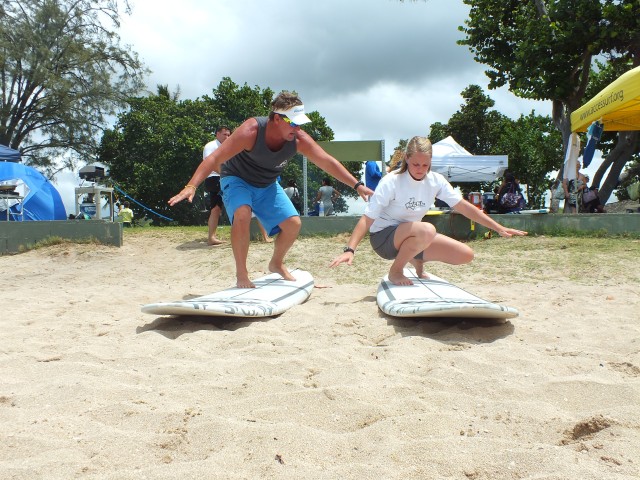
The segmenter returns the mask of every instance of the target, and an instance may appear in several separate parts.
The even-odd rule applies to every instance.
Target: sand
[[[299,239],[291,251],[288,263],[313,272],[317,285],[308,301],[277,317],[262,320],[159,317],[141,313],[140,305],[211,293],[234,284],[234,267],[230,246],[207,247],[204,229],[182,232],[147,229],[126,232],[123,248],[86,244],[55,245],[0,259],[4,282],[0,307],[2,339],[0,347],[0,478],[5,479],[593,479],[638,479],[640,475],[640,242],[633,240],[530,238],[472,242],[477,258],[466,266],[434,265],[428,269],[487,299],[519,308],[520,316],[504,324],[403,320],[381,315],[375,303],[376,284],[389,266],[362,244],[353,267],[326,268],[345,243],[345,237]],[[273,246],[254,241],[249,254],[253,277],[263,274]]]

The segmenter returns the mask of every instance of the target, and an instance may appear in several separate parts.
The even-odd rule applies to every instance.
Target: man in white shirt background
[[[210,211],[208,222],[208,245],[218,245],[224,242],[216,237],[216,231],[222,211],[223,202],[220,192],[220,176],[218,172],[213,171],[205,180],[205,190],[207,193],[208,200],[207,204]],[[221,126],[217,128],[215,133],[216,139],[206,144],[203,150],[203,159],[214,151],[231,135],[231,130],[225,126]]]

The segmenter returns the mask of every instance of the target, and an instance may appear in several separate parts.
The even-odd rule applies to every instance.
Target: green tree
[[[571,134],[570,114],[588,100],[586,96],[593,65],[597,56],[636,67],[640,62],[640,3],[636,0],[564,0],[546,1],[462,0],[471,7],[469,18],[461,29],[467,36],[458,43],[469,47],[477,61],[488,66],[489,88],[506,86],[516,95],[523,98],[553,101],[552,117],[555,125],[561,133],[565,151]],[[627,150],[622,151],[601,191],[601,198],[608,198],[617,179],[615,174],[630,157]],[[617,143],[635,143],[638,135],[622,132]]]
[[[109,167],[111,178],[118,188],[154,211],[184,224],[201,224],[205,222],[206,214],[201,192],[192,205],[185,201],[171,209],[166,202],[172,194],[180,190],[202,160],[202,147],[210,138],[207,120],[223,117],[212,106],[200,101],[179,101],[176,95],[169,94],[167,87],[159,86],[157,94],[129,100],[129,111],[119,114],[117,124],[104,134],[99,151],[99,160]],[[137,218],[146,213],[157,223],[163,223],[163,219],[141,211],[134,205]]]
[[[495,105],[495,101],[485,94],[481,87],[477,85],[470,85],[462,91],[461,95],[465,101],[457,112],[452,115],[447,124],[436,123],[430,126],[430,140],[435,143],[451,135],[460,145],[474,155],[492,155],[505,153],[498,145],[498,141],[504,129],[504,125],[509,119],[491,108]],[[482,182],[458,184],[454,182],[454,186],[459,186],[464,192],[492,190],[491,183]]]
[[[509,160],[509,167],[527,188],[527,199],[530,208],[541,208],[545,205],[544,198],[552,183],[547,174],[557,168],[562,158],[562,144],[560,134],[548,116],[538,116],[532,112],[528,115],[522,115],[515,121],[510,120],[504,123],[503,129],[495,146],[504,152],[508,152]]]
[[[462,0],[472,8],[465,27],[459,27],[467,36],[458,43],[468,46],[475,56],[475,60],[488,66],[489,89],[506,86],[518,97],[540,100],[550,100],[554,102],[553,118],[563,135],[568,138],[570,131],[570,113],[580,106],[589,78],[591,58],[602,50],[599,41],[602,18],[601,2],[566,0],[547,2],[540,0],[523,2],[494,0]]]
[[[523,183],[527,184],[527,197],[531,208],[541,207],[544,202],[544,196],[551,183],[547,176],[548,172],[558,168],[562,162],[561,138],[551,119],[546,116],[537,116],[533,112],[514,121],[492,109],[495,103],[479,86],[471,85],[461,93],[465,101],[451,117],[448,123],[436,122],[430,126],[429,138],[434,144],[450,135],[470,152],[477,155],[498,155],[507,153],[509,158],[509,167]],[[475,183],[453,184],[465,191],[492,191],[498,182]],[[402,139],[398,148],[405,148],[407,141]]]
[[[434,122],[436,123],[431,124],[429,131],[429,138],[432,143],[436,143],[448,137],[449,136],[453,136],[449,128],[448,124],[439,122]],[[405,143],[403,148],[406,148],[406,144],[407,140],[404,140]],[[396,148],[401,148],[400,145]]]
[[[623,173],[619,188],[616,193],[617,198],[621,201],[630,199],[630,195],[627,189],[631,185],[637,182],[640,182],[640,159],[636,158],[628,163]]]
[[[20,150],[27,163],[45,169],[50,176],[58,169],[75,167],[78,160],[89,160],[95,158],[98,135],[106,124],[107,117],[115,114],[117,108],[125,105],[125,100],[141,90],[146,71],[134,52],[120,45],[117,33],[121,8],[128,9],[128,4],[115,0],[5,0],[0,7],[0,80],[2,87],[2,103],[0,107],[0,143]]]
[[[459,111],[454,113],[449,120],[448,125],[449,135],[453,136],[459,144],[472,153],[478,155],[495,153],[495,137],[492,138],[493,122],[502,122],[503,118],[499,113],[492,109],[496,102],[485,94],[479,85],[470,85],[462,91],[461,95],[465,101],[460,107]]]
[[[223,77],[217,87],[212,90],[211,96],[207,95],[202,97],[202,101],[209,105],[222,115],[222,118],[210,119],[216,122],[221,122],[233,129],[237,127],[248,118],[256,116],[267,116],[270,112],[270,105],[274,96],[274,92],[270,88],[260,89],[257,85],[253,88],[249,87],[246,83],[241,86],[235,83],[228,77]],[[213,132],[219,124],[217,123],[212,123],[210,128]]]

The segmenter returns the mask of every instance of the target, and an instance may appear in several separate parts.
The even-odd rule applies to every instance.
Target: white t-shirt
[[[206,144],[203,150],[203,160],[210,154],[218,148],[221,144],[217,139]],[[218,173],[214,171],[207,177],[219,176],[219,173]]]
[[[370,233],[376,233],[390,226],[396,226],[403,222],[421,221],[423,217],[437,198],[447,203],[452,208],[463,198],[441,174],[432,171],[427,174],[424,179],[417,181],[407,171],[401,174],[393,172],[383,176],[374,193],[367,204],[364,213],[368,217],[375,220],[370,229]]]
[[[288,187],[284,189],[284,191],[287,195],[289,199],[292,199],[297,190],[295,187]]]

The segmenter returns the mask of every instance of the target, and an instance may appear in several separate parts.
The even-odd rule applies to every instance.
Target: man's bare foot
[[[275,240],[271,237],[267,236],[264,237],[264,242],[269,243],[271,243]]]
[[[214,246],[223,244],[225,242],[215,237],[212,238],[209,238],[208,243],[210,246]]]
[[[414,284],[411,280],[401,273],[393,272],[389,272],[388,278],[390,282],[396,285],[403,286],[409,286]]]
[[[292,276],[288,269],[281,264],[275,264],[271,261],[269,265],[269,270],[270,272],[280,274],[283,278],[284,279],[290,281],[294,281],[296,280],[294,276]]]
[[[239,288],[255,288],[255,284],[247,277],[242,276],[237,276],[237,282],[236,287]]]

